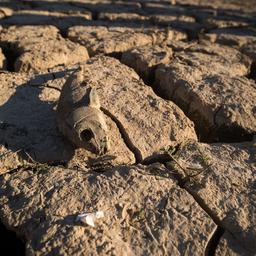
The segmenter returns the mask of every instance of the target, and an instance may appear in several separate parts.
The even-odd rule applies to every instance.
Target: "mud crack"
[[[102,107],[101,106],[101,111],[111,119],[116,124],[121,135],[124,141],[124,142],[128,148],[134,155],[136,163],[137,164],[142,162],[142,156],[140,150],[134,145],[124,127],[120,121],[119,122],[118,118],[111,113],[106,109]]]
[[[182,189],[186,190],[186,192],[190,194],[203,211],[211,218],[216,225],[216,229],[212,232],[211,236],[210,236],[206,246],[204,255],[207,256],[214,256],[217,247],[221,238],[225,231],[225,229],[222,224],[222,222],[219,218],[210,208],[204,201],[204,200],[188,187],[186,185],[187,182],[189,177],[182,177],[182,176],[179,172],[174,169],[176,168],[171,168],[169,163],[173,162],[177,164],[173,157],[169,154],[167,153],[163,153],[165,154],[159,154],[149,159],[145,159],[142,163],[146,165],[157,163],[160,163],[164,164],[165,168],[172,173],[172,177],[177,181],[177,185]],[[177,153],[177,148],[176,151]]]
[[[7,71],[11,72],[15,72],[15,63],[18,58],[20,55],[19,51],[18,50],[14,50],[14,47],[10,44],[1,42],[0,45],[0,46],[2,49],[3,53],[6,58],[6,67]]]
[[[215,230],[213,232],[209,238],[208,242],[206,246],[204,256],[214,256],[218,245],[221,238],[225,231],[222,227],[218,226],[217,226]]]
[[[15,232],[8,230],[0,220],[0,235],[1,239],[0,248],[1,252],[8,252],[8,255],[19,256],[25,256],[25,243],[20,239],[16,236]]]
[[[250,69],[250,71],[247,77],[250,79],[255,79],[256,81],[256,61],[252,63]]]

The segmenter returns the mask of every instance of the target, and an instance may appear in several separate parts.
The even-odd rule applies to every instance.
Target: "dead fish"
[[[84,80],[83,70],[79,69],[71,74],[64,85],[62,89],[57,108],[57,117],[58,127],[64,136],[76,146],[80,148],[84,148],[87,150],[100,155],[106,153],[109,147],[107,132],[107,127],[104,115],[100,108],[100,102],[95,88],[87,84]]]

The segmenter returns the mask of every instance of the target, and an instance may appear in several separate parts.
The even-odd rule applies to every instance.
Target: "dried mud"
[[[35,1],[0,1],[0,220],[1,252],[6,251],[11,255],[228,255],[256,255],[256,105],[256,8],[253,0],[240,1],[144,0],[115,1],[107,0]],[[76,217],[83,213],[92,213],[103,211],[104,217],[96,221],[95,227],[77,221]],[[80,129],[93,129],[80,140]],[[92,150],[95,143],[103,151]],[[93,97],[89,94],[93,87]]]

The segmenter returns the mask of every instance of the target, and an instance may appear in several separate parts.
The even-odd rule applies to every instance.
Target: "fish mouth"
[[[107,140],[106,138],[100,139],[95,134],[90,127],[86,126],[86,127],[84,126],[79,129],[78,133],[80,141],[81,141],[85,148],[87,148],[92,152],[98,155],[104,155],[108,150]]]
[[[81,140],[85,142],[89,142],[94,136],[94,135],[90,129],[85,129],[80,132],[80,136]]]
[[[89,129],[87,128],[83,128],[85,129],[81,129],[78,133],[79,138],[83,147],[84,148],[96,154],[100,154],[100,151],[96,143],[93,132]]]
[[[75,109],[70,113],[66,119],[66,123],[68,126],[70,132],[69,136],[71,141],[80,148],[83,148],[89,151],[98,155],[102,155],[106,153],[107,149],[105,141],[106,140],[104,132],[102,127],[99,121],[95,116],[97,114],[94,110],[87,107],[81,107],[76,109]]]

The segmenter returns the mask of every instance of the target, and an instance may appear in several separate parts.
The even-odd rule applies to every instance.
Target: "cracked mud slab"
[[[77,42],[86,47],[91,57],[100,53],[108,54],[116,52],[123,52],[134,47],[145,45],[152,45],[156,43],[161,43],[170,40],[181,40],[187,38],[186,33],[172,29],[168,31],[165,29],[159,29],[135,27],[129,27],[129,24],[126,28],[125,24],[119,24],[115,25],[111,24],[108,26],[77,26],[69,28],[68,33],[68,38],[75,42]]]
[[[181,6],[175,5],[168,5],[160,3],[148,2],[150,3],[145,3],[144,7],[143,8],[144,13],[150,17],[150,22],[151,20],[152,24],[163,26],[167,26],[171,28],[175,28],[180,29],[188,33],[191,37],[195,37],[202,27],[202,24],[199,24],[196,19],[194,13],[193,14],[191,8],[185,8]]]
[[[231,0],[233,1],[225,0],[211,0],[213,1],[203,0],[198,1],[190,0],[177,0],[176,3],[179,4],[185,4],[191,5],[196,7],[196,5],[199,9],[209,8],[207,9],[213,8],[221,11],[225,11],[225,10],[240,14],[244,12],[252,13],[256,11],[255,5],[253,4],[255,0],[249,0],[241,2],[240,0]]]
[[[71,26],[78,25],[82,25],[87,24],[87,21],[91,19],[91,13],[87,11],[70,11],[66,13],[64,12],[58,12],[60,11],[55,12],[50,10],[39,10],[33,9],[27,8],[29,9],[18,10],[13,12],[13,15],[6,17],[2,21],[0,18],[0,24],[5,26],[14,25],[20,25],[18,26],[27,25],[52,25],[57,27],[62,30],[64,30]]]
[[[187,181],[184,186],[187,191],[200,199],[204,205],[208,208],[208,211],[225,230],[229,231],[245,250],[252,255],[256,249],[255,244],[256,232],[255,228],[256,212],[256,207],[255,203],[256,195],[255,191],[256,169],[256,148],[255,141],[233,144],[206,144],[190,142],[183,147],[176,157],[181,164],[193,167],[194,165],[194,170],[186,169],[186,173],[179,169],[183,177],[187,177]]]
[[[56,114],[55,109],[59,96],[60,92],[54,89],[45,87],[38,87],[30,85],[31,78],[26,75],[15,75],[7,72],[0,74],[1,87],[0,102],[1,107],[0,110],[1,129],[0,138],[1,144],[5,145],[14,152],[19,151],[22,159],[27,159],[28,155],[35,161],[44,162],[56,162],[60,161],[69,162],[69,167],[84,167],[88,158],[96,156],[87,151],[79,150],[75,150],[72,145],[63,138],[57,127]],[[108,154],[115,156],[112,162],[116,164],[126,164],[135,162],[134,157],[124,143],[118,129],[113,121],[108,118],[107,123],[111,129],[110,138],[110,144],[114,145]],[[1,158],[0,163],[5,166]],[[54,85],[59,83],[55,80]]]
[[[195,42],[188,43],[176,41],[172,41],[166,46],[144,46],[129,50],[122,54],[121,62],[131,67],[147,81],[151,82],[156,93],[164,98],[173,100],[195,123],[203,140],[224,139],[222,138],[231,139],[242,137],[255,132],[256,117],[254,112],[255,83],[246,77],[251,72],[252,66],[252,60],[237,50],[230,47],[213,44],[207,42],[199,44]]]
[[[176,146],[185,139],[190,138],[196,138],[193,124],[175,104],[170,101],[168,102],[155,95],[152,89],[144,84],[133,70],[122,64],[118,60],[108,57],[96,57],[89,60],[83,67],[84,80],[86,84],[94,86],[99,94],[101,106],[109,112],[120,122],[123,130],[127,133],[130,143],[138,149],[140,154],[139,158],[143,159],[150,156],[161,149],[170,146]]]
[[[101,105],[110,113],[110,117],[105,116],[109,127],[110,147],[109,155],[114,157],[114,163],[134,163],[134,156],[139,161],[166,147],[176,146],[185,139],[196,138],[193,124],[175,104],[163,100],[155,95],[150,87],[146,86],[139,78],[135,72],[122,64],[118,60],[108,57],[100,57],[90,60],[83,66],[84,72],[84,80],[88,85],[96,88],[100,97]],[[96,157],[88,151],[75,151],[69,142],[64,140],[57,127],[55,109],[60,93],[57,89],[62,87],[65,79],[54,79],[39,86],[35,83],[41,81],[25,75],[14,75],[7,72],[1,74],[2,85],[1,106],[1,119],[4,124],[1,135],[1,141],[13,150],[21,150],[27,153],[35,160],[41,162],[64,161],[79,162],[79,166],[89,157]],[[123,131],[128,135],[128,146],[123,139]],[[137,149],[136,153],[129,150],[131,144]],[[115,118],[120,122],[121,128],[117,126]]]
[[[43,255],[51,253],[70,255],[143,255],[147,254],[162,255],[168,254],[177,255],[192,254],[203,255],[208,239],[215,225],[209,216],[200,208],[191,195],[178,187],[174,180],[160,175],[168,175],[167,170],[161,165],[157,167],[151,166],[146,168],[141,166],[125,167],[117,167],[104,174],[95,174],[65,169],[59,167],[39,170],[21,170],[11,175],[7,174],[0,177],[0,201],[3,206],[0,211],[1,218],[8,227],[15,231],[28,242],[26,246],[27,254],[32,255],[38,254]],[[93,212],[98,210],[104,211],[105,217],[99,220],[94,228],[75,221],[77,214],[85,212]]]
[[[175,58],[171,59],[169,64],[165,65],[159,65],[156,71],[155,87],[159,94],[166,98],[173,100],[190,118],[196,122],[197,128],[201,132],[203,140],[229,140],[233,141],[245,138],[256,131],[256,120],[254,100],[256,96],[256,86],[254,81],[249,79],[245,75],[249,74],[251,61],[235,49],[230,48],[217,45],[205,44],[192,46],[183,51],[176,53]]]
[[[160,64],[168,64],[173,55],[173,52],[171,48],[166,47],[157,45],[152,45],[154,46],[143,46],[134,48],[123,53],[121,58],[121,62],[128,66],[132,67],[142,78],[148,81],[155,79],[154,78],[154,74],[156,66]]]
[[[91,0],[39,1],[0,1],[0,84],[0,218],[4,225],[18,234],[27,244],[27,255],[219,255],[255,255],[255,155],[255,141],[225,145],[224,141],[239,141],[251,139],[256,132],[255,99],[256,60],[255,49],[256,6],[253,0],[210,0],[144,0],[134,1]],[[106,155],[98,156],[84,149],[76,148],[62,136],[57,127],[56,108],[63,85],[77,68],[83,68],[85,85],[97,88],[109,132],[110,150]],[[77,214],[103,210],[106,216],[97,222],[96,229],[75,221]],[[198,139],[202,141],[222,141],[218,144],[191,143],[182,148],[187,139],[197,139],[192,120],[196,125]],[[149,163],[164,161],[166,168],[158,163],[142,167],[138,162]],[[170,145],[178,151],[172,162],[165,162],[172,158]],[[184,171],[175,164],[175,158],[188,168]],[[161,159],[163,150],[169,158]],[[103,55],[119,58],[123,64],[115,59]],[[144,84],[141,78],[155,90]]]
[[[76,5],[70,1],[44,1],[46,0],[40,1],[27,0],[23,2],[27,4],[27,9],[35,10],[40,11],[48,11],[52,13],[57,13],[55,12],[62,13],[68,15],[72,17],[75,13],[78,16],[83,14],[84,15],[88,15],[87,18],[88,19],[92,18],[91,17],[90,12],[87,8],[82,6],[83,5]]]
[[[76,1],[72,1],[74,6],[80,7],[81,8],[85,8],[90,11],[93,12],[99,13],[103,12],[114,13],[139,13],[141,9],[141,5],[139,1],[121,1],[101,0],[92,1],[90,0],[84,0],[80,2]]]
[[[126,21],[133,22],[140,22],[143,24],[148,24],[149,19],[150,18],[143,15],[138,14],[140,13],[130,13],[108,12],[100,12],[98,16],[99,20],[103,20],[119,22],[121,21],[128,22]]]
[[[157,45],[153,46],[144,46],[129,50],[121,55],[122,57],[121,61],[130,66],[140,74],[150,71],[148,70],[153,66],[157,66],[161,64],[166,64],[167,68],[170,65],[181,64],[190,66],[191,70],[195,69],[194,73],[190,74],[191,72],[186,76],[196,79],[194,80],[203,79],[203,76],[210,74],[227,74],[231,76],[245,76],[249,74],[251,62],[249,58],[235,49],[217,44],[212,44],[208,42],[200,43],[192,42],[169,41],[166,46]],[[142,66],[145,71],[141,72]],[[211,65],[211,69],[208,69],[209,65]],[[161,65],[158,69],[162,69]]]
[[[224,14],[220,14],[214,17],[207,18],[204,22],[209,29],[215,29],[219,28],[224,30],[226,28],[239,28],[249,26],[254,24],[255,22],[255,18],[252,17],[250,20],[250,18],[237,15],[235,16],[231,14],[229,16],[228,12],[227,14],[223,13]]]
[[[12,26],[2,30],[0,37],[1,45],[10,49],[15,52],[18,57],[15,61],[14,65],[15,71],[24,72],[35,72],[46,71],[49,69],[59,65],[71,65],[82,61],[86,61],[89,57],[86,48],[80,45],[63,38],[56,27],[50,26],[24,26],[20,27]]]
[[[222,44],[236,47],[240,47],[246,44],[252,43],[256,43],[256,30],[245,27],[244,28],[238,27],[240,28],[233,27],[235,28],[230,27],[232,28],[218,28],[214,30],[212,30],[208,33],[204,34],[206,35],[203,37],[212,42],[218,43]]]

